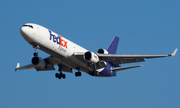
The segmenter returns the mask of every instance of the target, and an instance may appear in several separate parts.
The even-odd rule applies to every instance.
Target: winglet
[[[178,49],[176,48],[172,54],[170,55],[174,57],[175,56]]]
[[[17,67],[16,65],[15,71],[18,71],[16,70],[20,67],[20,63],[17,63]]]

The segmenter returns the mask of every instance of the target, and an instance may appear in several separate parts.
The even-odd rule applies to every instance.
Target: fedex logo
[[[56,42],[58,44],[63,47],[67,49],[67,41],[63,40],[61,36],[59,35],[55,36],[57,35],[52,34],[52,31],[49,30],[50,36],[50,40],[53,40],[54,44]]]
[[[95,55],[94,56],[97,60],[97,56]]]

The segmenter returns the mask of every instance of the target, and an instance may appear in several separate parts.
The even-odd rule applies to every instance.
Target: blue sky
[[[66,73],[67,78],[64,80],[57,80],[54,75],[59,71],[37,72],[34,70],[24,70],[15,72],[14,69],[18,61],[23,65],[29,64],[33,55],[34,49],[24,40],[20,34],[20,28],[23,24],[28,22],[32,23],[36,23],[46,27],[91,51],[95,52],[100,48],[107,48],[114,36],[120,37],[120,40],[117,53],[120,54],[163,54],[172,53],[175,48],[180,48],[180,5],[180,0],[153,0],[149,1],[139,0],[86,0],[60,0],[56,1],[48,0],[2,0],[0,6],[1,19],[0,22],[0,30],[1,34],[0,38],[1,60],[0,85],[0,108],[10,108],[14,107],[21,108],[50,108],[48,107],[57,108],[61,107],[64,108],[74,107],[83,108],[94,108],[98,107],[109,108],[160,108],[180,108],[180,68],[179,70],[180,58],[178,51],[176,57],[153,59],[146,60],[146,62],[140,63],[144,67],[119,72],[117,77],[107,78],[100,78],[92,77],[83,72],[81,77],[76,78],[74,74]],[[39,50],[39,55],[44,58],[49,55]],[[134,64],[121,65],[125,66],[136,65]]]

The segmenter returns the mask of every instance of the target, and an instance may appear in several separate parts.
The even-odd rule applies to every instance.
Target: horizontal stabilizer
[[[114,72],[125,70],[133,68],[142,67],[142,65],[138,65],[136,66],[124,67],[113,69],[111,70]]]

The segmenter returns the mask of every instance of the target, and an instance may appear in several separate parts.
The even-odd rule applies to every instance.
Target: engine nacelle
[[[101,54],[108,54],[108,51],[104,49],[100,49],[97,51],[97,55],[98,53]]]
[[[99,60],[99,58],[95,53],[88,51],[83,55],[85,56],[83,56],[85,60],[91,63],[97,63]]]
[[[35,67],[40,68],[44,68],[46,66],[46,62],[40,57],[33,57],[31,61],[34,66],[35,64]]]

